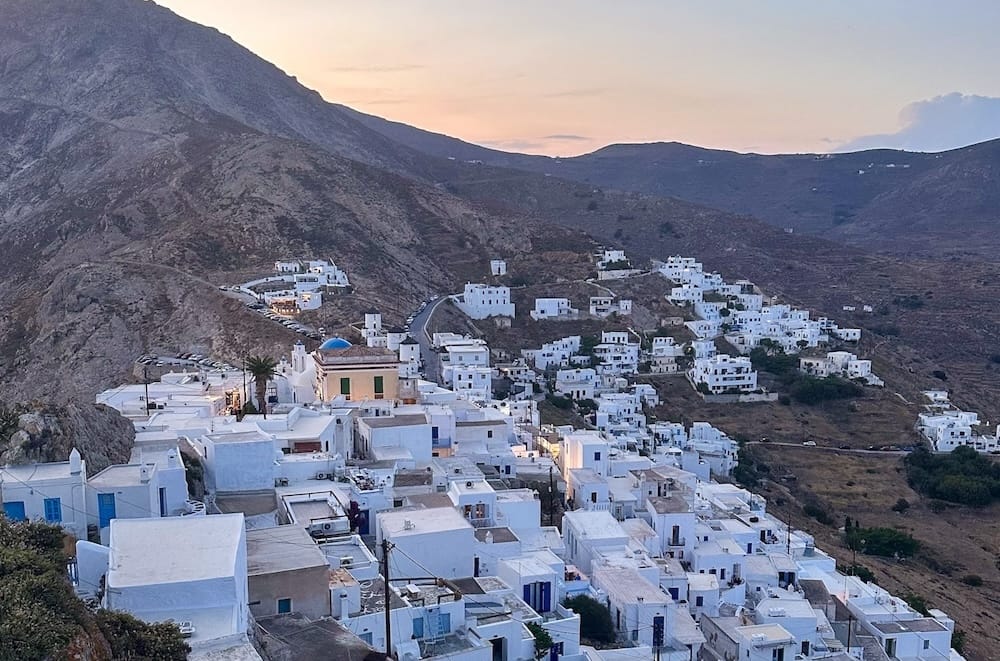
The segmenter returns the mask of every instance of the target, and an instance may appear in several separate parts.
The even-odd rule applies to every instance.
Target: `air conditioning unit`
[[[275,481],[275,486],[278,487],[284,487],[289,485],[289,481],[288,478],[276,478]]]
[[[339,567],[350,567],[353,563],[353,556],[341,556],[339,559]]]
[[[321,472],[316,474],[315,479],[320,480],[322,480],[329,479],[330,475],[331,474]]]
[[[412,530],[416,527],[412,521],[412,520],[408,519],[404,520],[404,527],[403,525],[404,530]]]
[[[468,488],[472,488],[473,486],[473,482],[471,481],[467,481],[465,485],[467,489]]]

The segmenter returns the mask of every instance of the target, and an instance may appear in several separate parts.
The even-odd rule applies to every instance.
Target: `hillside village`
[[[654,420],[648,413],[661,402],[659,388],[635,377],[685,381],[703,400],[727,404],[775,401],[780,395],[759,384],[754,358],[791,358],[802,377],[880,388],[870,362],[849,351],[822,351],[827,344],[858,343],[860,331],[768,299],[749,281],[728,283],[692,258],[674,257],[636,270],[622,251],[606,250],[596,256],[597,282],[662,275],[663,298],[687,314],[660,320],[664,333],[639,332],[628,324],[635,302],[605,292],[576,309],[568,298],[537,298],[527,313],[513,304],[505,260],[492,260],[486,282],[466,284],[462,292],[429,299],[400,328],[385,323],[376,308],[352,325],[354,337],[328,337],[312,351],[299,339],[280,360],[249,356],[239,368],[209,360],[169,364],[157,380],[126,384],[98,394],[97,403],[117,410],[136,427],[130,461],[91,474],[77,449],[62,462],[0,467],[5,516],[56,523],[77,540],[71,575],[78,595],[91,605],[128,612],[148,622],[175,621],[197,659],[310,658],[310,648],[333,658],[382,658],[385,651],[397,659],[610,661],[617,660],[962,659],[951,645],[956,623],[940,609],[923,612],[837,563],[812,537],[770,513],[765,498],[733,482],[741,461],[740,443],[706,421]],[[628,330],[605,330],[597,337],[570,335],[512,355],[466,333],[430,330],[430,319],[446,305],[502,330],[521,315],[541,324],[580,319],[619,320]],[[277,274],[239,287],[278,316],[309,308],[325,287],[347,287],[347,275],[328,262],[290,260],[276,263]],[[969,415],[949,408],[946,393],[929,393],[933,407],[920,417],[920,428],[941,452],[963,443],[983,452],[996,447],[971,434]],[[545,422],[540,409],[553,407],[578,412],[580,425]]]

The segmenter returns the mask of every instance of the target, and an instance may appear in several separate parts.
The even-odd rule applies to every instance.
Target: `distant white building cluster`
[[[842,351],[828,352],[824,357],[809,358],[805,357],[800,358],[800,369],[803,373],[820,378],[831,376],[840,376],[845,378],[863,380],[866,384],[876,386],[884,386],[884,382],[872,372],[872,365],[870,360],[861,360],[853,353]]]
[[[275,263],[275,275],[253,280],[238,286],[242,292],[253,296],[276,312],[282,314],[293,314],[300,311],[317,309],[323,304],[323,292],[328,292],[332,288],[344,288],[350,286],[347,274],[332,261],[322,260],[280,260]]]
[[[627,278],[631,277],[642,272],[640,269],[634,269],[624,250],[616,249],[603,249],[596,254],[596,260],[598,272],[598,280],[613,280]]]
[[[918,431],[929,441],[934,451],[945,453],[950,452],[959,447],[970,447],[981,453],[1000,453],[1000,424],[996,427],[993,435],[977,433],[976,428],[982,425],[977,413],[964,411],[957,408],[950,402],[947,391],[928,391],[924,393],[930,403],[925,406],[926,411],[919,414],[916,426]]]

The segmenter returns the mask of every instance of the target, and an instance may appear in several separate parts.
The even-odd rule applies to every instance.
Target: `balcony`
[[[686,538],[682,537],[677,538],[669,539],[665,542],[667,547],[686,547]]]

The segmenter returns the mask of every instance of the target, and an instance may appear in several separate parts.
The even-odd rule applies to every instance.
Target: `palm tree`
[[[267,382],[276,375],[276,368],[277,364],[273,358],[258,355],[246,358],[245,368],[251,375],[254,380],[257,402],[266,420],[267,405],[266,398]]]

